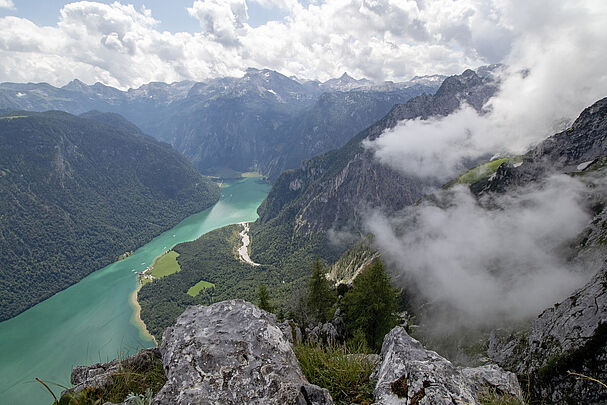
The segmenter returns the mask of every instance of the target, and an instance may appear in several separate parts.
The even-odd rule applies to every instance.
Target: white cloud
[[[210,39],[215,40],[226,46],[233,46],[238,44],[239,30],[244,27],[244,23],[248,18],[246,0],[196,0],[191,8],[187,9],[189,14],[199,20],[203,33],[209,36]]]
[[[16,9],[12,0],[0,0],[0,10],[1,8],[12,9]]]
[[[199,80],[226,75],[241,75],[246,67],[266,67],[300,77],[324,80],[341,75],[345,70],[354,76],[382,80],[405,80],[415,75],[436,73],[451,74],[460,72],[467,68],[504,60],[512,51],[514,42],[539,26],[560,33],[564,26],[584,26],[589,14],[573,7],[571,19],[555,20],[552,9],[560,10],[571,3],[567,0],[540,2],[542,6],[534,7],[522,1],[490,0],[383,0],[330,0],[308,2],[305,6],[294,0],[254,0],[265,7],[279,7],[290,14],[281,21],[271,21],[258,27],[250,27],[245,0],[195,0],[187,10],[201,24],[201,31],[195,34],[160,32],[152,10],[137,10],[132,6],[116,2],[109,4],[87,1],[70,3],[63,7],[59,23],[52,27],[40,27],[24,19],[0,18],[0,57],[10,62],[0,67],[0,81],[44,81],[61,85],[77,75],[86,82],[100,81],[123,88],[153,81],[192,79]],[[590,11],[601,8],[601,1],[588,5]],[[56,69],[52,68],[59,59],[63,62]],[[21,68],[23,62],[30,68],[26,72]]]
[[[366,222],[385,258],[390,261],[400,282],[417,290],[425,299],[452,311],[439,311],[433,315],[433,325],[472,327],[528,318],[561,299],[583,283],[587,276],[563,257],[569,242],[583,230],[589,219],[584,207],[584,185],[579,181],[562,175],[549,179],[544,185],[509,191],[508,195],[486,195],[480,202],[463,186],[450,191],[439,191],[420,205],[392,217],[375,212]],[[373,141],[366,144],[380,161],[413,176],[445,181],[462,172],[466,162],[496,153],[524,153],[531,146],[568,125],[586,107],[607,95],[607,53],[607,38],[604,34],[604,23],[607,19],[607,3],[593,0],[565,1],[505,1],[491,13],[501,27],[498,31],[488,27],[492,18],[478,18],[473,14],[465,16],[474,28],[469,31],[437,22],[442,28],[430,27],[430,31],[472,47],[482,54],[485,45],[481,37],[482,31],[489,29],[488,37],[512,37],[513,41],[503,41],[504,62],[509,66],[502,72],[500,90],[485,106],[486,113],[480,114],[466,104],[447,117],[402,122]],[[604,193],[604,183],[595,188]],[[454,9],[444,9],[442,13],[451,13]],[[443,21],[458,21],[446,17]]]
[[[449,327],[471,327],[492,325],[529,318],[561,299],[584,283],[588,276],[566,260],[565,254],[568,243],[584,229],[590,218],[583,205],[585,186],[578,180],[562,175],[550,178],[543,186],[526,187],[506,195],[486,196],[480,203],[463,185],[448,191],[437,191],[434,204],[429,198],[419,206],[411,207],[400,215],[390,217],[377,212],[368,217],[366,223],[382,253],[382,257],[398,270],[393,279],[417,292],[428,302],[434,303],[438,312],[430,315],[435,321],[449,311],[449,315],[434,324]]]
[[[251,0],[265,8],[276,8],[284,10],[294,10],[302,7],[297,0]]]
[[[137,11],[132,7],[116,2],[109,4],[85,1],[68,4],[62,9],[60,22],[55,27],[39,27],[24,19],[0,18],[0,56],[10,62],[0,68],[0,80],[21,81],[46,81],[61,85],[77,75],[86,82],[101,81],[124,88],[156,80],[203,79],[225,75],[240,75],[247,66],[272,68],[288,75],[325,80],[347,71],[355,76],[376,79],[404,80],[418,74],[459,72],[467,67],[498,61],[506,53],[515,34],[504,20],[501,1],[493,0],[430,1],[398,0],[338,0],[309,2],[305,7],[294,0],[256,0],[260,5],[278,7],[290,13],[286,18],[254,28],[247,24],[247,9],[245,0],[196,0],[188,10],[189,14],[200,21],[201,32],[196,34],[160,32],[150,10]],[[63,61],[54,71],[51,67],[59,60]],[[26,71],[20,68],[24,62],[30,68]],[[14,35],[15,28],[21,35]]]
[[[607,63],[607,38],[604,34],[604,23],[607,19],[607,3],[598,1],[543,1],[510,2],[510,6],[502,9],[504,26],[511,26],[513,31],[523,33],[514,40],[504,61],[510,67],[504,72],[499,93],[485,106],[491,112],[481,116],[467,106],[445,118],[406,122],[387,132],[374,142],[367,143],[381,161],[412,175],[447,180],[463,170],[463,162],[489,154],[500,153],[523,154],[529,147],[566,126],[586,107],[607,94],[607,71],[603,68]]]

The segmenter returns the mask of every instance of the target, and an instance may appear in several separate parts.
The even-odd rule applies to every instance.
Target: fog
[[[400,214],[386,215],[379,211],[370,212],[365,222],[385,260],[390,264],[396,282],[411,289],[434,309],[443,308],[433,315],[435,325],[472,327],[530,318],[571,293],[589,277],[581,269],[566,261],[567,246],[584,228],[590,218],[584,207],[583,184],[578,180],[561,175],[534,186],[511,191],[506,195],[486,195],[479,201],[463,186],[436,191],[432,197]],[[465,104],[449,116],[402,122],[373,141],[364,143],[377,159],[409,176],[421,178],[429,184],[449,181],[469,168],[470,162],[490,156],[522,154],[547,137],[568,127],[584,108],[607,95],[607,39],[604,24],[607,19],[607,3],[598,1],[539,1],[535,2],[513,2],[505,13],[518,34],[505,60],[505,67],[497,73],[498,91],[485,105],[480,113]]]
[[[525,187],[508,194],[487,195],[479,200],[465,186],[457,186],[450,190],[441,190],[418,206],[410,207],[399,215],[387,216],[375,210],[369,217],[366,223],[390,268],[400,269],[394,278],[401,286],[413,287],[423,301],[432,302],[438,308],[448,308],[451,323],[466,327],[486,326],[506,321],[518,321],[535,315],[564,297],[585,282],[588,277],[582,270],[566,260],[567,246],[587,225],[590,217],[584,206],[586,186],[581,182],[566,175],[557,175],[540,184]]]
[[[604,67],[607,63],[607,39],[604,24],[607,19],[607,3],[591,1],[571,2],[538,1],[518,3],[509,10],[511,22],[520,33],[505,61],[506,67],[499,75],[500,87],[498,92],[484,107],[486,113],[480,114],[467,105],[447,117],[434,118],[426,121],[415,120],[403,122],[374,141],[365,143],[380,161],[413,176],[448,180],[465,169],[465,163],[483,156],[496,154],[509,155],[523,153],[543,139],[568,126],[584,108],[607,95],[607,71]]]

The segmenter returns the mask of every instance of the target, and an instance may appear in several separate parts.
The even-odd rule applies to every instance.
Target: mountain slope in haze
[[[41,113],[19,111],[0,115],[0,263],[0,321],[9,318],[76,282],[88,274],[116,260],[121,253],[133,250],[186,217],[212,205],[219,197],[218,187],[200,175],[188,161],[168,145],[161,143],[146,135],[120,116],[95,112],[87,113],[84,118],[57,111]]]
[[[587,184],[584,203],[592,217],[586,228],[572,243],[568,253],[571,262],[579,263],[583,271],[593,277],[583,287],[571,292],[569,297],[544,310],[529,326],[509,332],[505,329],[495,331],[491,338],[488,354],[495,361],[505,368],[515,372],[522,381],[528,381],[530,399],[559,404],[571,403],[602,404],[607,400],[607,391],[589,380],[580,380],[567,373],[571,371],[603,381],[607,381],[607,269],[604,264],[607,253],[607,199],[604,188],[604,180],[607,175],[607,98],[603,98],[584,110],[570,128],[547,139],[529,152],[517,164],[501,163],[495,175],[471,185],[471,189],[480,195],[491,193],[512,194],[518,187],[539,184],[552,174],[567,174]]]
[[[415,96],[436,91],[440,77],[418,78],[409,82],[376,84],[364,79],[356,80],[346,75],[323,83],[312,81],[302,82],[267,69],[261,70],[250,68],[242,78],[225,77],[202,82],[152,83],[125,92],[99,83],[89,86],[77,80],[59,88],[44,84],[0,83],[0,108],[39,111],[57,109],[73,113],[95,110],[120,113],[157,139],[170,143],[192,161],[199,170],[209,174],[226,167],[238,171],[258,170],[274,180],[284,169],[299,167],[302,160],[341,146],[355,134],[386,114],[394,104],[403,103]]]
[[[374,139],[403,120],[417,118],[426,119],[431,116],[446,115],[456,110],[464,100],[479,111],[496,90],[496,84],[490,76],[480,76],[468,69],[461,75],[448,77],[434,95],[423,95],[413,98],[405,104],[397,105],[382,119],[357,135],[342,147],[304,162],[300,168],[282,173],[259,210],[260,217],[251,229],[253,241],[251,247],[253,260],[278,266],[290,266],[302,259],[308,263],[310,254],[318,254],[332,262],[344,247],[338,248],[327,239],[327,234],[343,231],[355,234],[360,231],[361,217],[367,207],[380,207],[388,211],[396,211],[413,203],[422,196],[423,189],[429,184],[403,174],[378,162],[370,151],[364,148],[362,142],[366,139]]]

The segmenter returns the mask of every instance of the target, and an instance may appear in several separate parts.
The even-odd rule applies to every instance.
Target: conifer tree
[[[343,302],[347,328],[352,335],[357,331],[363,331],[369,346],[376,351],[380,350],[384,337],[397,323],[397,302],[398,292],[390,285],[390,278],[381,262],[377,260],[369,268],[364,271],[355,279],[353,288],[345,294]]]
[[[258,306],[259,308],[268,312],[272,312],[273,308],[269,301],[270,301],[269,293],[265,284],[260,284],[258,288]]]
[[[318,258],[316,258],[312,267],[312,273],[309,284],[308,303],[308,308],[312,317],[319,322],[325,322],[331,317],[332,307],[335,300],[335,295],[330,287],[326,277],[324,267]]]

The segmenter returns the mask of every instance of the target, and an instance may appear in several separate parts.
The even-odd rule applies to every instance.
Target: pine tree
[[[268,312],[272,312],[273,308],[269,301],[270,301],[270,299],[268,291],[266,285],[262,284],[260,284],[258,288],[258,306],[259,308]]]
[[[344,295],[343,304],[346,320],[346,324],[350,333],[353,334],[360,330],[364,332],[369,346],[376,351],[380,350],[384,337],[397,323],[397,302],[398,292],[390,285],[390,278],[381,262],[377,260],[372,266],[360,274],[354,281],[354,287]]]
[[[318,258],[313,262],[312,273],[309,284],[308,303],[308,308],[311,314],[311,316],[319,322],[325,322],[331,317],[332,307],[335,300],[335,295],[330,287],[325,275],[325,269]]]

